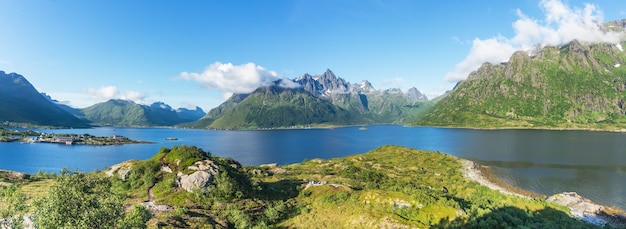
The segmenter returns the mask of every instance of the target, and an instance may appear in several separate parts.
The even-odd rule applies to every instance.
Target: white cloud
[[[111,99],[120,99],[132,101],[139,104],[147,104],[147,102],[144,95],[139,92],[133,91],[125,91],[122,95],[116,86],[103,86],[97,89],[91,88],[85,89],[86,93],[90,95],[92,100],[97,103],[107,101]]]
[[[119,98],[126,100],[134,101],[135,103],[142,104],[147,104],[149,103],[145,100],[145,96],[140,93],[141,92],[131,91],[127,91]]]
[[[454,70],[445,76],[445,80],[449,82],[453,82],[465,79],[471,71],[476,69],[485,62],[497,64],[508,59],[512,53],[518,50],[524,50],[529,51],[538,45],[538,47],[563,45],[575,39],[584,42],[594,43],[598,42],[617,43],[622,37],[619,33],[613,32],[604,32],[599,25],[603,22],[603,13],[597,9],[595,5],[591,4],[585,4],[583,9],[570,7],[559,0],[542,0],[539,5],[545,15],[545,20],[539,20],[529,17],[519,10],[517,12],[519,19],[512,24],[515,34],[512,38],[506,38],[499,35],[494,37],[483,40],[478,38],[474,39],[473,46],[465,59],[455,66]]]
[[[225,96],[229,96],[233,93],[249,93],[261,86],[267,86],[272,85],[275,80],[282,80],[279,86],[291,88],[300,86],[286,78],[279,75],[275,72],[266,69],[253,63],[249,63],[240,65],[234,65],[231,63],[226,63],[216,62],[204,68],[206,69],[202,73],[196,73],[182,72],[177,78],[196,81],[204,87],[208,89],[216,89],[225,93]]]
[[[115,98],[118,94],[118,90],[117,87],[113,86],[103,86],[98,89],[90,88],[89,88],[85,91],[95,100],[100,101],[104,101]]]
[[[279,81],[279,86],[285,88],[297,88],[301,87],[301,85],[291,80],[284,78],[286,79],[281,79],[280,83]]]
[[[496,37],[484,40],[474,39],[472,49],[471,47],[470,52],[466,58],[458,64],[455,67],[454,71],[447,74],[444,80],[452,82],[466,79],[470,72],[476,69],[485,62],[498,63],[505,61],[507,61],[512,53],[518,49],[509,44],[507,39],[501,36]]]

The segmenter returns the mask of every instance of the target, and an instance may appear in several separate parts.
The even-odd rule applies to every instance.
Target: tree
[[[57,178],[57,183],[52,186],[46,196],[39,200],[35,201],[35,206],[37,210],[34,216],[35,225],[39,228],[115,228],[118,222],[124,217],[123,208],[122,197],[116,194],[111,191],[111,182],[106,178],[97,174],[90,174],[63,170]]]

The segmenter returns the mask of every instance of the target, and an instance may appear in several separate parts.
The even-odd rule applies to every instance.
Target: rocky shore
[[[583,197],[574,192],[566,192],[557,194],[547,197],[503,183],[487,173],[484,167],[472,161],[466,160],[462,160],[464,176],[494,190],[497,190],[505,194],[531,199],[542,198],[547,201],[568,207],[570,210],[572,217],[593,224],[601,226],[605,225],[609,225],[613,227],[626,227],[626,214],[620,209],[608,206],[604,206],[594,203],[590,200]]]

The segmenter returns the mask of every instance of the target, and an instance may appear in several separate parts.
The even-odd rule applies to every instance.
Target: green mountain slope
[[[235,106],[223,113],[223,114],[208,126],[212,128],[228,129],[233,128],[239,129],[252,128],[266,128],[298,126],[316,124],[345,124],[358,122],[358,118],[349,112],[333,105],[330,101],[312,96],[300,89],[289,89],[273,86],[258,89]]]
[[[0,71],[0,121],[5,121],[38,125],[46,126],[65,127],[89,127],[86,123],[50,101],[36,90],[28,81],[27,79],[20,75],[15,73],[6,74],[4,71]]]
[[[621,47],[626,46],[626,41],[619,44],[582,44],[575,40],[568,44],[560,47],[545,47],[532,57],[524,52],[515,52],[508,62],[495,65],[486,63],[470,75],[467,80],[460,82],[452,92],[437,105],[432,112],[417,121],[417,125],[452,126],[490,128],[495,127],[581,128],[598,128],[605,129],[626,128],[626,54]]]
[[[82,110],[86,119],[91,120],[94,124],[116,126],[149,126],[151,125],[142,106],[131,101],[113,99],[106,102],[93,105]]]
[[[248,94],[235,94],[224,103],[208,112],[206,116],[195,122],[178,125],[184,127],[229,129],[276,128],[283,128],[296,126],[325,125],[362,125],[378,123],[407,123],[426,113],[432,106],[424,95],[414,88],[405,93],[399,89],[390,89],[382,91],[375,90],[367,80],[359,84],[351,84],[336,76],[329,69],[325,73],[314,76],[306,74],[292,81],[302,86],[297,88],[286,88],[280,87],[281,83],[276,81],[274,86],[262,87]]]
[[[82,110],[85,118],[98,125],[117,126],[170,126],[178,124],[197,120],[205,114],[199,107],[194,110],[182,109],[174,110],[168,105],[162,102],[156,102],[150,105],[143,105],[130,101],[113,99],[106,102],[93,105]]]

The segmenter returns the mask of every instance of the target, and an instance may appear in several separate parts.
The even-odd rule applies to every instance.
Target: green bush
[[[177,164],[179,168],[185,168],[191,165],[195,162],[210,157],[210,153],[206,152],[201,149],[194,146],[187,146],[184,145],[180,146],[173,146],[171,150],[166,154],[165,159],[166,162],[172,164]]]
[[[25,211],[27,207],[25,203],[26,197],[22,193],[18,191],[16,185],[11,185],[7,187],[0,188],[0,219],[7,219],[0,223],[0,228],[22,228],[23,224],[23,220],[22,215]]]
[[[123,218],[122,205],[122,197],[111,192],[111,183],[109,179],[98,175],[75,172],[70,172],[63,170],[57,179],[57,183],[51,186],[46,196],[34,202],[37,211],[33,218],[35,225],[39,228],[115,228],[119,220]]]
[[[146,224],[151,217],[151,213],[141,205],[137,204],[138,205],[134,205],[132,209],[125,216],[119,223],[118,228],[123,229],[143,229],[148,228]]]

